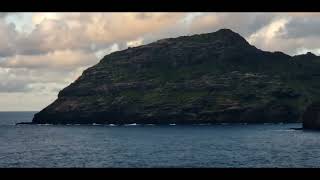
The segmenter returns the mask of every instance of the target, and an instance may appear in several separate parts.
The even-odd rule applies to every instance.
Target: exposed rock
[[[317,56],[309,54],[297,57],[292,57],[281,52],[268,52],[260,50],[250,44],[238,34],[228,29],[223,29],[213,33],[179,37],[160,40],[150,44],[131,48],[106,55],[98,64],[85,70],[77,80],[59,92],[58,99],[34,116],[33,123],[70,124],[75,123],[80,124],[103,123],[121,124],[128,123],[151,123],[155,124],[182,123],[210,123],[233,122],[259,123],[272,122],[298,122],[309,99],[320,96],[318,92],[319,85],[320,76],[315,76],[318,72],[320,67]],[[312,56],[312,60],[307,59]]]

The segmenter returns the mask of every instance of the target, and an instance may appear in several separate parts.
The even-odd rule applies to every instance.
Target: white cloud
[[[60,13],[45,12],[47,13],[33,13],[32,19],[32,23],[35,25],[37,25],[48,19],[53,20],[57,20],[61,18],[62,17],[58,14]]]
[[[45,94],[39,93],[35,92],[24,92],[4,93],[0,93],[0,105],[1,103],[0,110],[3,111],[38,111],[47,106],[47,105],[55,100],[57,96],[55,93]]]
[[[302,47],[304,48],[299,48],[297,49],[295,54],[293,55],[305,54],[309,52],[312,52],[317,55],[320,56],[320,48],[313,49],[309,49]]]
[[[17,55],[10,57],[5,58],[0,64],[1,67],[14,68],[27,68],[32,69],[36,68],[53,69],[64,69],[68,70],[83,66],[91,65],[98,62],[98,60],[96,56],[92,53],[86,53],[81,51],[61,50],[63,51],[58,50],[53,52],[49,52],[48,54],[40,55]]]
[[[120,50],[119,45],[117,44],[113,44],[113,45],[108,47],[104,49],[101,49],[95,52],[95,54],[98,59],[102,59],[104,56],[116,51]]]
[[[264,49],[270,49],[274,47],[274,43],[273,45],[274,40],[286,33],[285,28],[286,25],[289,21],[289,19],[285,18],[280,18],[282,19],[277,19],[273,21],[268,25],[262,28],[256,32],[249,36],[248,41],[252,44],[258,45]]]
[[[134,47],[139,46],[143,44],[143,39],[142,38],[138,38],[138,39],[131,41],[129,41],[125,44],[129,47]]]

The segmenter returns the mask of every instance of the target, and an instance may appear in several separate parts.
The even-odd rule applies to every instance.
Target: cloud
[[[0,68],[0,93],[5,92],[25,92],[30,90],[27,85],[31,82],[27,79],[23,78],[23,76],[21,76],[19,77],[16,73],[12,73],[12,72],[10,69],[6,68]]]
[[[268,14],[262,13],[203,13],[195,17],[190,24],[189,31],[195,33],[205,33],[217,31],[218,29],[227,28],[231,29],[237,32],[246,37],[256,31],[263,27],[271,21],[276,15],[271,13],[266,13]]]
[[[291,55],[295,55],[303,49],[319,54],[317,50],[319,47],[318,43],[320,39],[320,34],[317,33],[320,31],[320,13],[202,13],[194,17],[190,24],[189,29],[190,33],[206,33],[215,31],[222,28],[229,28],[239,33],[247,39],[252,44],[261,49],[269,51],[282,51]]]
[[[37,13],[33,15],[32,20],[35,26],[33,31],[28,35],[21,37],[17,40],[18,54],[40,54],[52,51],[66,49],[88,51],[92,51],[91,46],[95,46],[95,51],[106,48],[115,43],[123,43],[136,40],[137,38],[146,34],[156,32],[173,24],[185,15],[182,13],[82,13]]]
[[[13,92],[15,93],[9,92],[11,93],[4,92],[0,93],[0,110],[3,111],[38,111],[44,107],[45,107],[56,99],[56,94],[54,93],[47,94],[39,93],[35,91],[36,92]],[[22,120],[17,120],[20,121]]]
[[[202,13],[197,13],[27,13],[15,14],[0,13],[0,99],[8,97],[22,99],[26,102],[32,102],[37,103],[32,107],[40,109],[52,101],[59,90],[72,82],[81,75],[83,70],[95,64],[105,55],[118,50],[123,50],[130,46],[137,46],[153,42],[160,39],[203,33],[213,32],[222,28],[229,28],[245,37],[250,43],[261,49],[271,51],[282,51],[291,55],[310,51],[320,55],[319,45],[320,39],[320,13]],[[46,100],[33,100],[36,96]],[[17,105],[13,103],[11,108],[21,107]],[[0,109],[5,108],[0,105]]]
[[[300,16],[293,18],[292,19],[287,25],[286,28],[288,32],[287,36],[284,38],[300,38],[313,37],[317,37],[319,36],[320,28],[320,14],[315,14],[312,16]]]
[[[247,38],[250,43],[264,50],[273,51],[282,51],[291,55],[295,55],[303,51],[310,51],[316,54],[320,52],[316,50],[319,49],[319,44],[320,36],[317,32],[320,26],[320,20],[319,22],[320,15],[319,13],[315,14],[308,14],[301,13],[287,14],[281,13],[276,16],[266,25],[254,33],[253,33]]]
[[[276,48],[274,46],[274,43],[275,39],[279,38],[282,34],[286,34],[285,29],[286,25],[289,21],[290,20],[286,18],[283,18],[272,21],[271,23],[254,33],[249,36],[248,40],[251,44],[255,44],[263,47],[266,49]]]
[[[7,56],[9,56],[15,54],[15,46],[16,38],[18,35],[16,31],[15,30],[15,25],[11,23],[9,24],[6,23],[4,19],[0,19],[0,40],[1,38],[0,45],[0,57]]]
[[[0,37],[5,40],[0,43],[0,56],[4,57],[14,55],[42,55],[53,51],[69,49],[72,50],[79,50],[90,53],[102,50],[108,48],[114,44],[118,44],[120,50],[127,47],[130,43],[139,40],[139,44],[145,44],[162,38],[175,37],[182,35],[212,32],[222,28],[229,28],[239,33],[252,42],[259,42],[255,45],[265,48],[272,47],[273,40],[268,39],[268,46],[262,44],[263,37],[257,37],[257,33],[268,27],[273,26],[280,19],[284,19],[293,18],[284,26],[287,33],[285,38],[290,39],[294,38],[301,42],[300,38],[305,38],[308,36],[318,36],[319,26],[319,13],[34,13],[32,16],[33,30],[29,33],[18,33],[13,25],[1,23]],[[252,40],[255,35],[260,41]],[[280,47],[279,50],[286,49]],[[300,43],[293,43],[298,45]]]
[[[33,28],[30,33],[17,31],[21,28],[20,22],[23,17],[11,15],[9,23],[3,18],[8,14],[0,14],[0,57],[5,57],[15,55],[40,55],[55,51],[68,49],[86,51],[90,52],[104,49],[115,43],[125,44],[129,41],[133,41],[142,36],[159,31],[173,25],[185,15],[184,13],[36,13],[32,15]],[[92,45],[97,49],[91,49]],[[15,18],[17,24],[13,23]]]
[[[17,55],[7,58],[0,63],[0,67],[13,68],[20,68],[35,69],[39,68],[44,69],[51,69],[67,70],[74,69],[77,67],[87,66],[98,62],[97,57],[92,53],[86,53],[81,51],[61,50],[50,52],[48,54],[40,55]]]
[[[0,14],[0,18],[4,18],[10,13],[1,12]]]

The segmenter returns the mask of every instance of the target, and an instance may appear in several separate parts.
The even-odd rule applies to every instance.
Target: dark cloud
[[[23,81],[19,80],[21,81],[15,80],[17,81],[2,81],[0,84],[0,93],[7,92],[11,93],[20,92],[27,92],[33,90],[27,85],[31,82],[27,81]]]
[[[287,32],[284,37],[285,38],[301,38],[314,37],[318,37],[320,36],[319,31],[320,33],[320,16],[317,16],[313,17],[307,17],[309,18],[303,17],[298,17],[291,19],[291,21],[286,25],[286,29],[285,29]]]
[[[239,29],[244,36],[248,36],[262,28],[269,24],[276,16],[275,14],[267,13],[258,13],[260,14],[252,15],[250,16],[253,16],[252,21],[247,25],[249,26],[245,26]],[[250,15],[250,14],[248,15],[249,17]]]
[[[3,18],[7,16],[8,15],[10,14],[5,12],[0,12],[0,18]]]

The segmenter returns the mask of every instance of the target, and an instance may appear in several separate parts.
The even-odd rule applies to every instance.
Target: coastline
[[[244,125],[242,126],[251,125],[274,125],[279,124],[277,125],[290,124],[303,124],[300,122],[279,122],[269,123],[271,122],[265,123],[249,123],[245,122],[241,123],[161,123],[157,124],[151,123],[124,123],[118,124],[110,123],[112,124],[106,123],[65,123],[67,124],[61,123],[43,123],[25,122],[20,122],[15,124],[16,125],[57,125],[76,126],[82,125],[89,126],[125,126],[123,127],[132,126],[184,126],[182,125],[189,126],[220,126],[239,125]],[[297,130],[301,130],[304,128],[300,127],[298,128],[289,128],[292,129]]]

